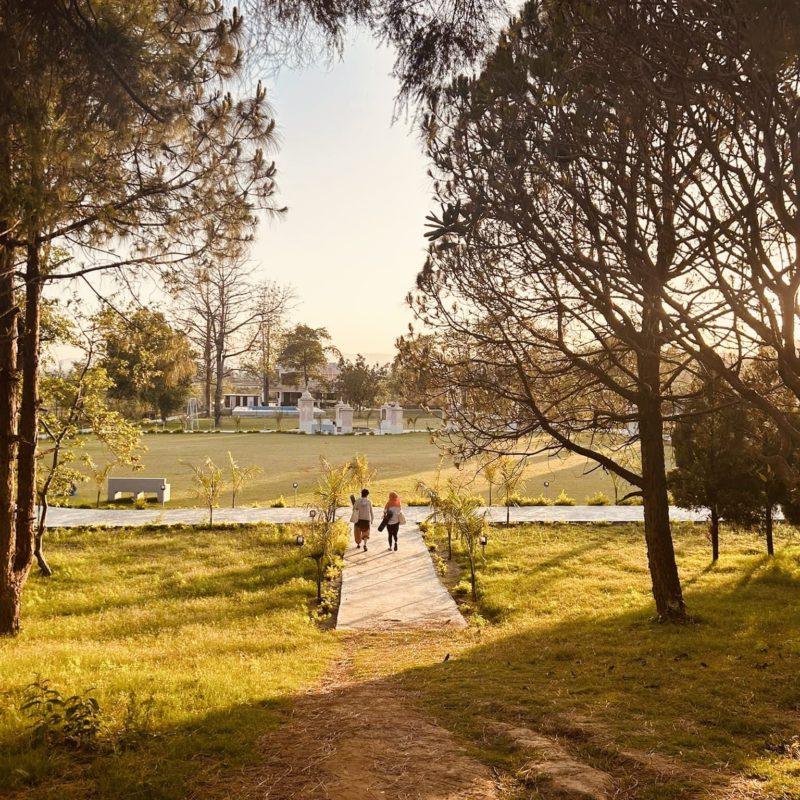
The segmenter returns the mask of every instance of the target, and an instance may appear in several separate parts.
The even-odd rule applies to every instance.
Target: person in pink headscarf
[[[388,535],[388,549],[397,551],[398,547],[397,541],[397,537],[400,525],[404,520],[399,495],[393,491],[389,493],[389,498],[384,508],[384,518]]]

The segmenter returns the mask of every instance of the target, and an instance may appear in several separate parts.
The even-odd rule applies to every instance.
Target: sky
[[[395,338],[405,332],[412,316],[404,301],[425,258],[424,219],[431,207],[431,183],[415,126],[405,117],[393,122],[397,86],[389,74],[393,59],[389,49],[378,49],[367,33],[352,33],[342,60],[297,71],[286,70],[266,82],[277,124],[279,147],[275,155],[280,204],[288,206],[288,213],[280,220],[266,220],[260,224],[251,254],[258,278],[293,284],[301,301],[293,315],[295,321],[328,329],[335,345],[347,354],[363,353],[371,360],[387,361],[393,355]]]

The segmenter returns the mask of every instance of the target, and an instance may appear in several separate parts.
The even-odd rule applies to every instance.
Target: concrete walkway
[[[153,510],[127,510],[52,508],[48,510],[47,527],[71,527],[95,525],[105,527],[184,524],[196,525],[208,522],[208,511],[200,508]],[[511,522],[561,522],[574,523],[591,522],[622,523],[643,521],[643,508],[634,506],[550,506],[512,508],[510,514]],[[221,523],[284,523],[308,519],[308,511],[303,508],[238,508],[214,510],[214,521]],[[708,511],[692,511],[671,507],[670,516],[673,521],[701,522],[708,519]],[[403,510],[409,522],[417,523],[430,516],[430,507],[410,507]],[[506,508],[492,507],[486,510],[492,522],[505,522]],[[341,517],[348,519],[350,507],[341,509]]]
[[[451,596],[439,580],[417,524],[408,524],[400,527],[398,551],[387,550],[387,535],[372,529],[368,553],[357,549],[352,539],[346,552],[337,625],[339,630],[379,629],[410,626],[447,625],[463,628],[466,624]]]

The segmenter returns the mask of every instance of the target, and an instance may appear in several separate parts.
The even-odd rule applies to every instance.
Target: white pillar
[[[299,399],[297,405],[299,412],[299,429],[304,432],[310,434],[314,432],[314,399],[307,389],[306,389]]]
[[[335,423],[337,433],[352,433],[353,429],[353,408],[348,404],[341,402],[335,406]]]
[[[383,433],[390,434],[400,434],[404,432],[403,408],[396,402],[391,402],[384,405],[381,410],[383,419],[382,426]]]

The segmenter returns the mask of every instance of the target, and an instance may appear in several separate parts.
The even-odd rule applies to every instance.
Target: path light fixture
[[[309,511],[309,515],[313,523],[317,514],[317,513],[316,509],[312,509]]]
[[[544,496],[547,497],[548,489],[550,485],[550,481],[545,480],[543,483],[544,491]]]
[[[293,482],[292,486],[294,491],[294,505],[296,508],[297,504],[297,493],[299,486],[298,482]]]
[[[297,534],[295,541],[295,542],[298,547],[302,547],[304,545],[305,541],[304,536],[301,534]]]
[[[482,534],[479,539],[480,544],[482,549],[482,557],[485,562],[485,549],[488,543],[488,534]]]

